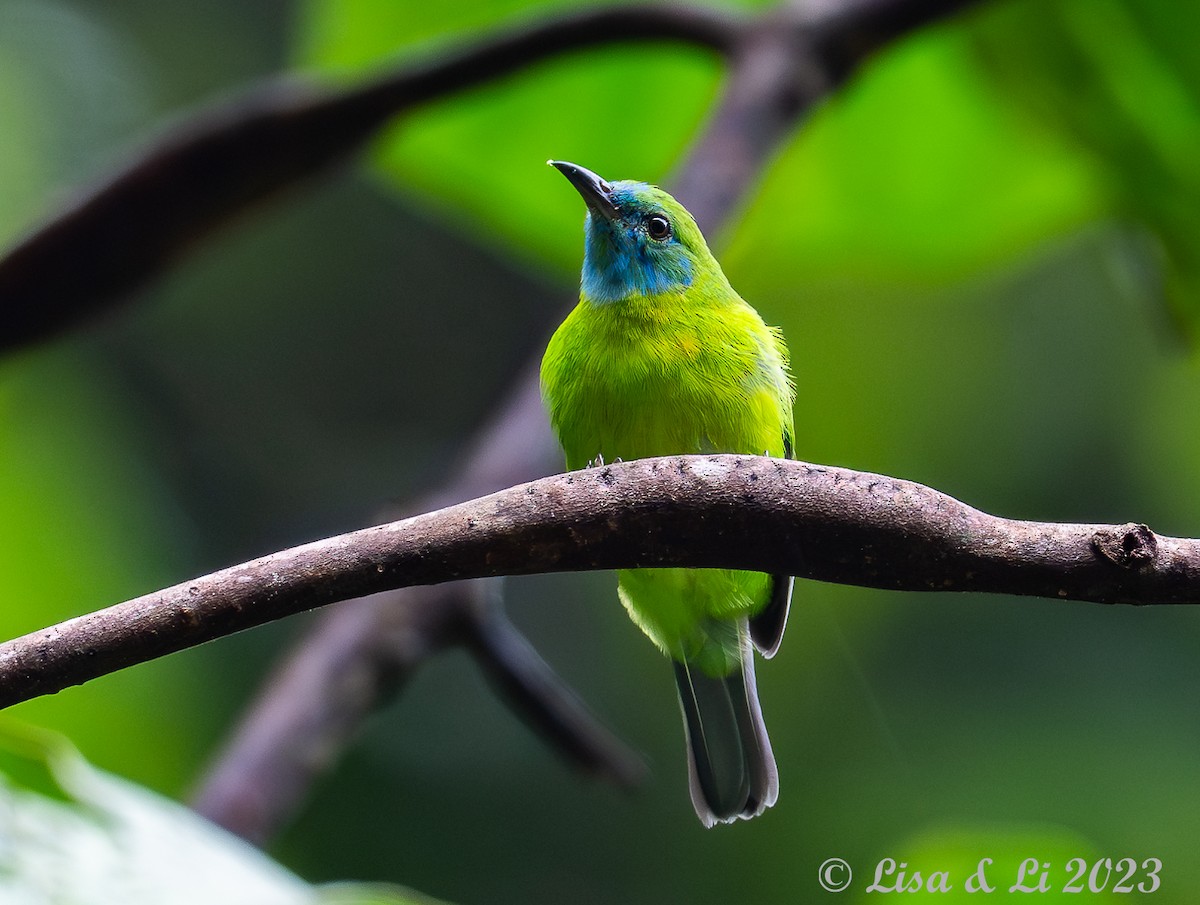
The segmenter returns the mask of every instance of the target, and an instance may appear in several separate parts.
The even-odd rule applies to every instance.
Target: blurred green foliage
[[[88,328],[0,363],[0,627],[14,635],[274,548],[362,524],[380,502],[412,494],[436,478],[513,373],[538,350],[573,293],[580,246],[579,202],[542,161],[565,156],[612,176],[667,181],[719,89],[719,64],[705,53],[649,45],[568,57],[413,115],[374,147],[373,161],[264,209],[202,247],[164,281]],[[800,391],[796,420],[802,458],[911,477],[1002,515],[1063,520],[1144,521],[1165,534],[1200,535],[1200,374],[1182,341],[1197,310],[1196,149],[1200,8],[1142,0],[999,0],[892,48],[818,111],[777,157],[740,218],[716,243],[734,285],[789,337]],[[802,583],[784,651],[758,677],[782,775],[781,803],[760,821],[704,833],[687,806],[678,718],[666,667],[619,610],[610,575],[510,580],[509,607],[543,652],[650,762],[654,779],[633,798],[575,778],[494,700],[462,654],[438,659],[368,729],[272,851],[306,879],[392,880],[459,902],[796,902],[818,897],[817,866],[836,855],[855,866],[856,895],[880,858],[901,856],[946,870],[986,857],[1163,859],[1162,902],[1191,902],[1200,878],[1190,842],[1200,830],[1195,614],[974,596],[905,595]],[[273,71],[296,68],[341,82],[563,4],[460,2],[157,3],[152,0],[0,0],[0,238],[12,239],[162,124]],[[183,796],[254,686],[304,621],[295,619],[18,707],[20,718],[62,730],[98,765],[170,794]]]
[[[1063,0],[1049,5],[1021,0],[998,9],[994,25],[981,33],[980,50],[1003,89],[1055,129],[1071,137],[1102,168],[1114,213],[1138,220],[1153,230],[1161,243],[1168,295],[1181,326],[1193,329],[1200,302],[1200,171],[1194,163],[1200,142],[1200,57],[1195,53],[1194,11],[1173,9],[1169,4],[1123,0]]]

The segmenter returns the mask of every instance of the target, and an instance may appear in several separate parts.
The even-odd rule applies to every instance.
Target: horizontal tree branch
[[[878,475],[787,460],[725,455],[646,459],[545,478],[430,513],[281,551],[0,644],[0,706],[7,706],[297,612],[386,589],[492,576],[581,570],[673,566],[743,568],[868,587],[932,591],[981,591],[1127,604],[1200,603],[1200,540],[1160,537],[1141,524],[1119,526],[1028,522],[993,517],[920,484]]]

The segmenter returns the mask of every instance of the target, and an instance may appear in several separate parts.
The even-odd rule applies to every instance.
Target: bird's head
[[[572,183],[589,207],[585,228],[585,252],[582,276],[582,293],[591,303],[604,304],[639,296],[682,291],[719,270],[693,217],[678,201],[658,187],[635,181],[608,182],[586,168],[565,161],[548,161]]]

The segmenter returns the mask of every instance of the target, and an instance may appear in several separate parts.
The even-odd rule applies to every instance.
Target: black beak
[[[612,186],[597,174],[585,168],[570,162],[551,160],[546,162],[560,171],[571,183],[583,198],[589,209],[605,219],[612,220],[619,218],[619,210],[611,200]]]

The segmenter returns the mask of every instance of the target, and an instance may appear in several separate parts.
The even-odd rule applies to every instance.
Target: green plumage
[[[575,165],[556,163],[589,203],[581,300],[550,340],[542,365],[542,385],[552,424],[565,452],[568,469],[580,469],[593,462],[677,454],[726,452],[778,456],[791,455],[793,394],[783,340],[730,286],[689,213],[665,191],[640,183],[610,183]],[[693,803],[705,824],[755,815],[774,802],[777,789],[774,763],[757,704],[750,641],[772,654],[783,630],[791,579],[733,570],[638,569],[618,572],[619,596],[635,623],[675,662],[689,744]]]

